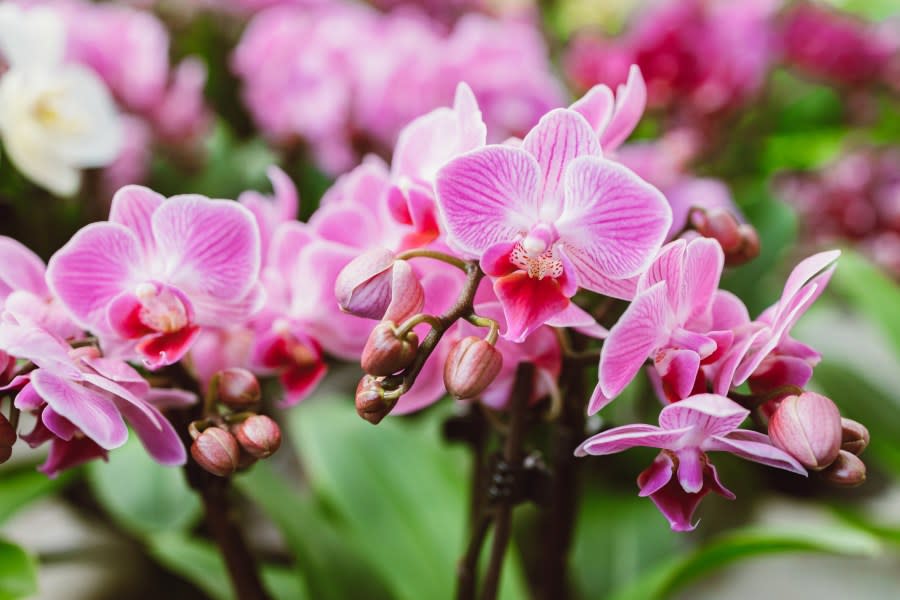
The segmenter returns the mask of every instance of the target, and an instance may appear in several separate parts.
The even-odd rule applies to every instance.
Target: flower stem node
[[[265,415],[254,415],[232,427],[233,434],[242,449],[248,454],[257,459],[266,459],[277,451],[281,443],[281,432],[277,422]]]
[[[860,485],[866,481],[866,466],[859,457],[845,450],[840,450],[837,457],[829,467],[822,472],[823,478],[832,485],[843,487],[855,487]]]
[[[866,427],[860,423],[851,419],[841,418],[842,432],[842,438],[841,449],[857,456],[861,454],[869,444],[870,438],[869,433]]]
[[[203,469],[216,476],[225,477],[230,475],[236,471],[239,465],[241,453],[237,440],[231,433],[221,427],[208,427],[196,438],[191,447],[191,454],[193,458]]]
[[[450,351],[444,366],[443,374],[445,387],[449,393],[460,399],[471,399],[479,396],[496,378],[502,366],[502,353],[487,341],[475,336],[469,336],[457,341]]]
[[[397,396],[391,395],[385,395],[385,391],[380,380],[370,375],[365,375],[360,381],[357,387],[355,399],[356,409],[360,417],[373,424],[378,424],[394,407],[397,401]]]
[[[812,392],[803,392],[803,394],[788,396],[778,405],[769,422],[768,433],[774,445],[785,451],[807,468],[817,471],[827,468],[838,456],[842,442],[842,421],[838,408],[829,398]]]
[[[760,249],[760,242],[758,234],[750,224],[740,224],[733,213],[724,209],[706,209],[696,208],[691,212],[690,221],[694,229],[702,236],[716,240],[723,249],[726,259],[726,264],[733,266],[743,264],[758,256]]]
[[[241,368],[228,368],[218,372],[215,376],[219,401],[232,409],[242,409],[253,406],[259,403],[261,399],[260,385],[256,377],[248,370]]]
[[[398,335],[394,322],[386,321],[376,326],[371,333],[362,352],[361,365],[365,372],[374,376],[388,376],[398,372],[410,365],[416,357],[418,346],[418,337],[412,330],[403,335]]]

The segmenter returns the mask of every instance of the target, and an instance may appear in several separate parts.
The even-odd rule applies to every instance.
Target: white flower
[[[65,41],[63,24],[54,12],[40,9],[24,11],[10,4],[0,6],[0,50],[10,69],[0,77],[0,137],[9,158],[20,171],[38,184],[59,195],[72,195],[80,185],[81,169],[108,165],[117,157],[122,141],[122,126],[114,101],[105,85],[96,74],[81,65],[63,63]]]

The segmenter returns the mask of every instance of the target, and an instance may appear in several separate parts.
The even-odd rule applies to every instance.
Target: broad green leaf
[[[437,428],[443,411],[433,409],[416,419],[389,418],[375,428],[357,417],[350,403],[332,400],[306,403],[291,413],[291,424],[312,486],[346,521],[346,537],[362,549],[391,585],[396,598],[413,599],[450,597],[455,586],[456,565],[464,549],[463,533],[466,528],[467,482],[464,452],[459,448],[450,449],[443,444]],[[510,547],[501,582],[501,596],[507,598],[527,598],[516,550]]]
[[[216,547],[209,542],[197,539],[181,533],[171,532],[151,536],[147,539],[151,555],[161,564],[171,571],[185,578],[215,600],[234,600],[234,595],[224,561]],[[263,585],[278,600],[303,600],[310,598],[303,581],[299,574],[284,568],[264,564],[262,568]]]
[[[37,499],[60,490],[80,476],[81,470],[70,470],[60,474],[57,478],[53,479],[35,470],[34,464],[12,470],[4,470],[0,475],[0,522],[4,521],[17,511]]]
[[[345,525],[326,512],[323,506],[308,494],[300,494],[263,461],[234,480],[237,488],[260,505],[279,529],[295,558],[299,571],[305,575],[312,596],[319,599],[340,599],[364,595],[370,600],[392,597],[387,586],[366,555],[345,536]]]
[[[33,558],[17,545],[0,540],[0,600],[9,600],[31,596],[37,592],[37,567]]]
[[[613,596],[614,600],[655,600],[669,597],[673,592],[689,583],[742,559],[758,556],[789,552],[814,552],[856,556],[876,556],[882,549],[877,538],[856,528],[839,525],[814,524],[804,526],[769,528],[748,528],[730,533],[703,546],[688,555],[674,559]]]
[[[88,480],[97,499],[116,521],[131,532],[142,535],[171,530],[183,530],[192,526],[200,516],[201,506],[199,498],[189,487],[180,468],[162,466],[153,461],[132,431],[126,444],[110,453],[109,462],[95,461],[88,466]]]

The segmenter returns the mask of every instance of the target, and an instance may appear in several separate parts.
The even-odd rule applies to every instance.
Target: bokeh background
[[[773,0],[562,0],[533,3],[526,0],[169,0],[96,3],[79,0],[41,0],[63,11],[71,25],[69,54],[100,72],[128,120],[128,144],[113,166],[88,173],[76,198],[56,198],[30,184],[0,159],[0,234],[18,238],[46,258],[83,224],[105,217],[112,191],[124,183],[142,182],[165,194],[192,192],[233,199],[246,190],[271,191],[265,168],[278,163],[299,186],[302,218],[308,218],[333,180],[372,152],[388,160],[399,129],[417,115],[450,103],[458,80],[471,84],[496,141],[526,132],[547,109],[568,104],[596,83],[623,84],[629,64],[639,64],[648,85],[650,108],[621,159],[668,194],[688,194],[713,204],[731,199],[762,239],[761,257],[726,274],[726,287],[742,296],[753,315],[776,299],[791,264],[819,248],[845,249],[829,290],[794,331],[824,355],[812,384],[871,430],[867,483],[843,492],[722,456],[716,464],[739,500],[708,499],[700,509],[701,527],[689,534],[673,534],[651,503],[637,498],[634,477],[652,456],[651,451],[585,461],[571,568],[574,598],[900,598],[900,187],[900,4],[895,0],[832,0],[814,3]],[[279,598],[451,598],[457,560],[463,550],[469,473],[465,449],[446,440],[441,426],[456,408],[444,401],[413,417],[391,418],[375,429],[360,421],[351,406],[358,367],[338,367],[313,398],[281,415],[287,439],[276,459],[236,478],[247,533],[265,563],[266,580]],[[177,471],[158,467],[132,442],[109,459],[49,480],[33,470],[42,457],[22,452],[0,469],[0,535],[31,553],[24,558],[0,542],[0,598],[230,598],[224,567],[198,524],[201,509]],[[515,545],[504,573],[503,598],[523,598],[542,558],[540,541],[528,535],[536,510],[517,508]],[[650,391],[639,382],[602,415],[611,422],[639,420],[655,411]]]

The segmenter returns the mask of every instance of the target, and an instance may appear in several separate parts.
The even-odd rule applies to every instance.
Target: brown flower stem
[[[237,600],[269,600],[270,597],[263,586],[256,561],[249,549],[238,525],[238,520],[230,501],[230,479],[214,476],[200,467],[189,454],[193,440],[189,432],[190,423],[202,417],[203,406],[199,403],[191,407],[172,412],[170,418],[188,452],[188,460],[184,468],[188,483],[201,497],[204,508],[206,526],[223,557]],[[203,397],[198,383],[180,362],[167,368],[166,373],[176,386],[195,393],[199,399]]]
[[[474,600],[476,592],[477,576],[477,565],[488,530],[493,520],[492,514],[480,510],[481,514],[474,525],[466,551],[458,567],[457,589],[456,600]]]
[[[509,431],[503,450],[503,459],[509,465],[517,469],[525,458],[523,444],[526,431],[528,404],[531,398],[535,367],[532,363],[519,363],[509,405],[510,409],[510,420]],[[484,600],[494,600],[497,596],[502,568],[511,531],[511,521],[513,505],[507,496],[499,499],[495,509],[494,518],[495,523],[490,557],[480,597]]]

